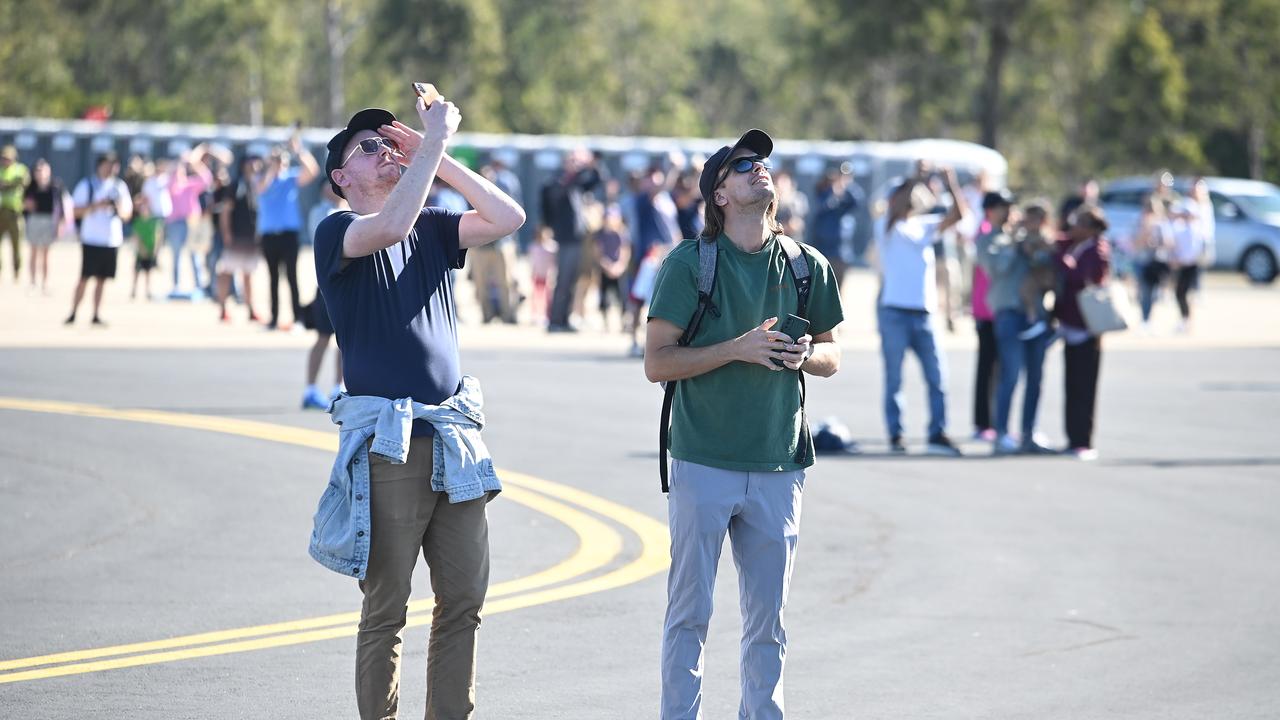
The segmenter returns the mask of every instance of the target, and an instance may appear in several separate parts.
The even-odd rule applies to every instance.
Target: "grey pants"
[[[728,533],[739,578],[743,632],[740,661],[741,700],[738,718],[757,720],[783,719],[783,669],[787,647],[783,617],[798,539],[804,471],[774,472],[729,471],[674,459],[668,497],[672,560],[668,580],[668,603],[663,636],[661,719],[666,720],[692,720],[702,717],[701,708],[705,642],[713,607],[713,590],[724,537]]]
[[[474,716],[476,639],[489,578],[486,497],[451,505],[444,494],[431,491],[432,438],[413,437],[407,462],[399,466],[370,453],[371,546],[366,578],[360,585],[364,599],[357,641],[356,690],[361,720],[395,719],[398,711],[401,647],[414,566],[420,552],[427,562],[435,601],[428,650],[426,701],[426,720],[465,720]]]

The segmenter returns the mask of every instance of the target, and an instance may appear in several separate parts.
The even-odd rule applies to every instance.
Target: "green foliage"
[[[992,142],[1009,158],[1013,184],[1057,193],[1083,175],[1162,168],[1277,175],[1280,166],[1280,0],[1079,0],[793,0],[781,4],[746,0],[648,0],[640,4],[593,0],[116,0],[0,0],[0,114],[75,117],[91,105],[108,104],[120,119],[328,125],[349,111],[373,104],[411,113],[410,81],[433,82],[462,108],[467,131],[731,136],[747,126],[764,126],[779,137],[886,140],[934,135]]]

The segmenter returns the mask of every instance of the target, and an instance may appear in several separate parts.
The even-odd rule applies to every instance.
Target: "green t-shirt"
[[[30,175],[27,167],[21,163],[13,162],[6,168],[0,169],[0,187],[5,187],[0,192],[0,207],[20,212],[23,210],[23,205],[25,188],[30,182]]]
[[[153,258],[156,254],[156,250],[158,231],[162,219],[154,216],[134,219],[132,226],[138,241],[138,256],[144,258]]]
[[[773,371],[755,363],[733,362],[708,373],[679,382],[673,403],[670,454],[679,459],[718,468],[741,471],[793,471],[812,464],[813,449],[810,443],[805,464],[794,462],[801,435],[800,392],[797,371]],[[777,330],[787,314],[799,314],[796,286],[780,244],[772,237],[757,253],[744,253],[722,234],[718,239],[717,275],[712,297],[720,315],[707,311],[690,346],[701,347],[720,343],[746,333],[770,317],[778,317]],[[668,255],[658,273],[648,315],[685,329],[697,306],[698,241],[684,241]],[[826,259],[812,247],[800,245],[811,268],[812,281],[807,316],[811,323],[809,333],[814,336],[830,331],[844,319],[836,278]]]

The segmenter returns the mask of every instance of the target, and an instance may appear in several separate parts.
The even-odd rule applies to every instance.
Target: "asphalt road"
[[[850,351],[837,378],[810,383],[810,417],[839,416],[867,446],[865,457],[821,460],[807,480],[800,552],[788,614],[787,707],[792,718],[1280,718],[1280,370],[1280,349],[1105,352],[1095,464],[1059,458],[993,459],[975,442],[963,460],[886,457],[879,407],[879,358],[873,352]],[[353,718],[353,640],[338,617],[360,607],[355,582],[322,569],[305,555],[311,515],[327,477],[331,454],[240,425],[247,434],[163,424],[168,415],[124,416],[114,410],[137,408],[330,432],[326,415],[295,411],[303,358],[297,350],[0,350],[0,397],[92,405],[0,410],[0,716],[18,718]],[[624,509],[663,522],[666,504],[657,488],[655,435],[660,392],[644,382],[638,362],[585,352],[464,351],[464,367],[483,381],[490,424],[485,433],[499,467],[556,485],[517,484],[489,507],[495,584],[532,577],[594,548],[603,557],[580,574],[496,600],[482,630],[478,690],[481,718],[656,718],[658,648],[665,590],[663,570],[646,563],[645,524]],[[737,701],[737,588],[726,552],[708,650],[705,709],[708,719],[734,717]],[[426,627],[406,630],[402,718],[422,715]],[[952,352],[952,434],[968,430],[971,356]],[[1060,352],[1048,364],[1042,428],[1062,442]],[[106,647],[113,658],[144,658],[137,666],[96,669],[90,656],[64,656],[16,669],[17,659]],[[918,453],[925,419],[918,371],[908,361],[908,423]],[[293,623],[311,618],[336,631],[326,640]],[[72,667],[72,674],[14,680],[14,673]],[[177,637],[171,648],[127,645]],[[430,596],[421,566],[416,597]],[[594,591],[600,577],[618,579],[617,586]]]

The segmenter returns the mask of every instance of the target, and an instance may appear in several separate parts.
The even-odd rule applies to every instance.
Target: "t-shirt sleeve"
[[[331,215],[321,222],[316,231],[314,242],[314,255],[317,277],[326,280],[336,279],[351,262],[344,264],[343,251],[343,240],[348,227],[357,217],[355,213],[350,211],[343,211]]]
[[[76,186],[73,195],[73,202],[76,207],[84,207],[89,206],[90,200],[89,182],[86,180],[81,180]]]
[[[675,254],[670,254],[664,261],[659,269],[655,279],[648,314],[649,319],[658,318],[666,321],[682,329],[686,328],[697,307],[698,301],[697,279],[692,266],[679,260]]]
[[[132,217],[133,213],[133,206],[132,197],[127,187],[123,181],[118,181],[117,188],[118,208],[127,216]]]
[[[807,311],[810,322],[809,334],[815,336],[831,331],[842,322],[844,318],[838,280],[829,262],[815,251],[810,258],[812,283]]]
[[[418,223],[426,223],[429,230],[429,237],[432,241],[439,242],[448,267],[455,269],[460,269],[465,265],[466,249],[460,248],[459,227],[462,214],[457,212],[437,207],[423,208]]]

